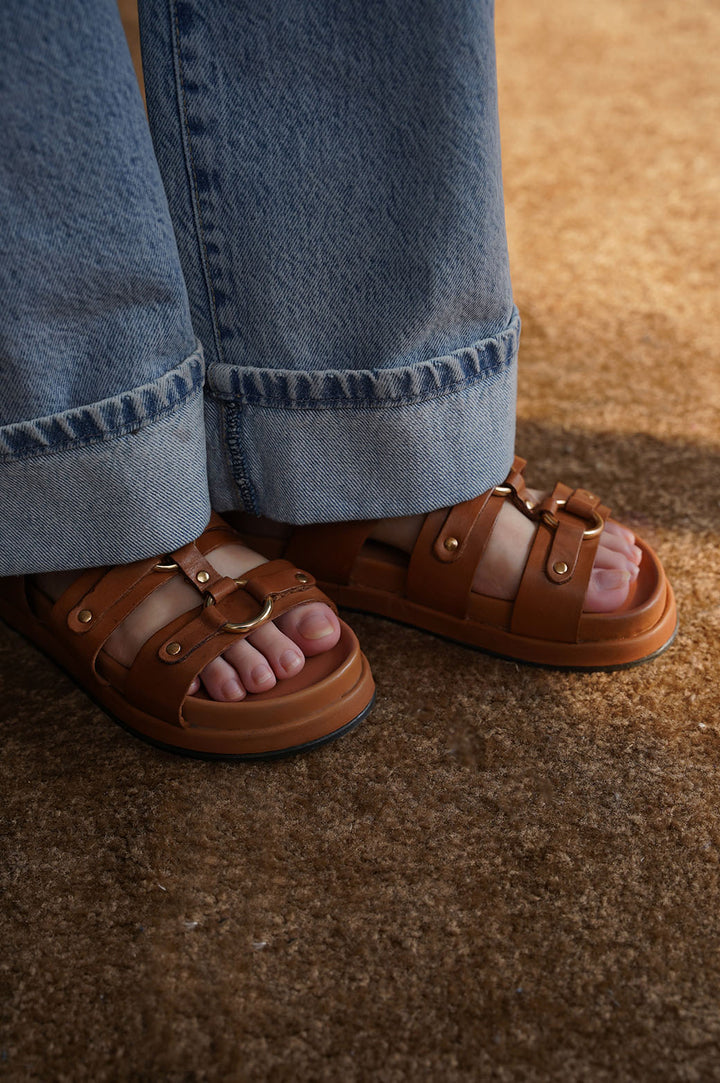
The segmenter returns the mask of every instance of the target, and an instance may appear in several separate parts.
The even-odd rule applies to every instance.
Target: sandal
[[[584,599],[602,529],[611,512],[593,494],[558,483],[550,495],[537,504],[526,490],[522,472],[526,463],[517,457],[505,482],[473,499],[427,514],[411,556],[368,538],[377,520],[290,528],[290,536],[279,538],[263,534],[263,520],[235,517],[245,542],[268,556],[283,556],[312,568],[320,586],[341,606],[390,618],[505,658],[558,668],[583,669],[621,668],[654,658],[673,641],[677,622],[674,595],[658,558],[649,546],[636,538],[642,557],[638,576],[623,607],[611,613],[583,612]],[[509,602],[475,592],[470,586],[500,509],[508,499],[536,524],[537,530],[516,597]]]
[[[284,560],[265,562],[237,579],[221,576],[205,557],[219,546],[240,541],[236,533],[216,514],[200,538],[167,556],[83,572],[54,604],[29,576],[0,579],[0,617],[58,663],[121,725],[152,743],[174,751],[207,757],[266,758],[310,748],[347,732],[366,716],[374,701],[374,684],[367,662],[351,629],[341,621],[341,638],[333,649],[309,658],[298,675],[280,681],[271,689],[236,702],[215,702],[200,692],[189,696],[186,691],[202,669],[228,647],[231,635],[243,637],[297,605],[320,601],[336,606],[319,591],[312,576]],[[150,637],[129,667],[122,666],[102,649],[109,636],[143,600],[174,576],[183,575],[199,591],[198,608],[182,614]]]

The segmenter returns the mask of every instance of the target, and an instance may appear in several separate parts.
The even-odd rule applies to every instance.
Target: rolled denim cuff
[[[516,309],[502,333],[449,354],[405,367],[391,369],[296,371],[213,364],[207,369],[206,408],[208,415],[210,488],[214,506],[222,510],[240,508],[281,521],[298,524],[421,513],[470,498],[500,482],[507,474],[513,459],[515,428],[516,363],[520,324]]]
[[[153,382],[96,403],[43,418],[0,428],[0,575],[23,574],[129,562],[170,551],[200,535],[210,517],[203,409],[204,359],[199,350]]]

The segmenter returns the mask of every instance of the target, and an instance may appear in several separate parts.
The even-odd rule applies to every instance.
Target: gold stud
[[[310,581],[310,577],[305,574],[306,573],[298,572],[295,575],[295,579],[301,583],[307,583]]]
[[[208,582],[210,578],[210,574],[205,570],[201,570],[196,574],[196,578],[198,582],[204,584]]]
[[[553,571],[558,575],[564,575],[568,570],[568,565],[563,561],[556,561],[553,566]]]
[[[180,642],[172,642],[167,645],[166,649],[166,653],[172,656],[179,654],[182,648]]]
[[[78,612],[77,618],[80,623],[86,624],[92,621],[93,615],[91,611],[87,609],[84,609]]]
[[[445,539],[443,543],[445,549],[450,552],[454,552],[458,549],[460,544],[457,538],[451,536]]]

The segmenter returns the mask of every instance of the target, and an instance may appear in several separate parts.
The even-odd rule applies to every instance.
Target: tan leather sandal
[[[505,658],[561,668],[584,669],[618,668],[648,660],[669,646],[675,634],[677,619],[673,592],[657,556],[647,544],[635,539],[643,554],[639,572],[625,604],[612,614],[583,612],[583,605],[598,542],[610,510],[589,492],[559,483],[547,498],[536,504],[527,490],[522,475],[525,462],[517,457],[505,483],[471,500],[427,514],[411,556],[368,538],[377,520],[297,527],[285,538],[267,536],[260,522],[246,517],[237,523],[247,544],[268,556],[284,556],[312,569],[320,585],[339,605],[397,620]],[[511,602],[473,592],[472,582],[500,509],[508,499],[537,525],[537,531],[516,597]]]
[[[232,703],[212,701],[203,694],[187,695],[187,690],[200,671],[232,643],[295,606],[320,601],[336,606],[319,591],[311,574],[282,559],[264,563],[236,579],[221,576],[206,558],[218,546],[241,541],[236,533],[216,514],[199,539],[169,555],[82,573],[55,604],[27,577],[0,579],[0,617],[63,667],[111,716],[134,733],[162,747],[189,754],[254,759],[305,750],[347,732],[366,716],[374,700],[374,685],[368,664],[351,629],[341,621],[341,638],[333,649],[308,659],[298,675],[280,681],[270,690]],[[122,666],[102,649],[111,634],[142,601],[173,577],[183,575],[198,591],[198,607],[161,628],[144,644],[131,666]]]

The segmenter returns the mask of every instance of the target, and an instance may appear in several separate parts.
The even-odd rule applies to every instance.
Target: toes
[[[238,640],[227,649],[223,656],[225,663],[235,670],[236,674],[243,686],[248,692],[257,693],[269,690],[277,683],[275,675],[264,655],[246,640]]]
[[[605,524],[603,536],[608,535],[623,539],[631,545],[635,542],[635,535],[631,530],[612,519],[608,519]]]
[[[246,640],[238,640],[226,650],[223,656],[209,663],[200,675],[200,680],[211,698],[223,702],[242,700],[249,693],[258,693],[269,690],[281,679],[294,675],[303,668],[305,657],[323,652],[336,644],[340,636],[340,624],[334,613],[325,604],[313,603],[291,610],[273,623],[262,626]],[[189,690],[191,695],[199,686],[197,678]]]
[[[625,554],[634,564],[639,565],[642,558],[642,551],[638,546],[627,540],[625,534],[621,535],[615,532],[609,532],[606,528],[603,532],[600,541],[600,548],[605,548],[617,551]]]
[[[313,656],[332,648],[338,642],[341,633],[339,619],[329,607],[321,603],[313,603],[296,607],[278,619],[277,623],[282,632],[298,646],[305,656]]]
[[[631,582],[633,577],[628,570],[595,568],[592,573],[585,600],[585,610],[592,612],[610,612],[619,608],[627,599]]]
[[[261,652],[277,678],[281,679],[289,677],[297,673],[303,668],[305,660],[303,652],[272,622],[261,627],[249,637],[249,641],[257,650]]]
[[[639,565],[622,551],[609,548],[610,547],[600,546],[597,551],[594,563],[594,568],[599,569],[614,569],[627,571],[633,579],[639,574]]]
[[[238,672],[222,658],[217,658],[209,663],[200,674],[200,678],[208,694],[212,699],[223,702],[237,701],[246,697],[246,691],[239,679]]]

